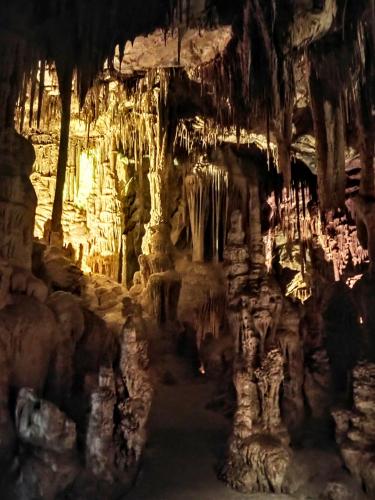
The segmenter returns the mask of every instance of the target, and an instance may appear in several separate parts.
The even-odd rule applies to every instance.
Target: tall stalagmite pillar
[[[265,492],[281,493],[282,486],[291,457],[288,445],[289,439],[288,433],[281,419],[280,402],[280,391],[284,378],[284,358],[277,332],[283,307],[282,295],[276,282],[266,275],[260,221],[259,185],[257,179],[256,172],[252,171],[249,188],[250,200],[250,253],[247,248],[241,213],[237,210],[231,213],[227,243],[224,254],[228,288],[227,292],[228,308],[230,312],[230,326],[235,346],[235,354],[233,370],[233,381],[237,395],[237,407],[234,417],[233,430],[229,443],[228,457],[222,472],[223,479],[234,488],[246,493]]]
[[[164,69],[159,71],[158,75],[150,74],[149,78],[157,79],[160,87],[152,90],[153,94],[151,101],[154,113],[149,113],[149,117],[146,123],[150,155],[150,169],[148,174],[150,187],[151,202],[150,221],[147,225],[142,245],[143,254],[139,257],[140,269],[143,285],[148,296],[148,301],[151,306],[151,311],[159,324],[176,319],[178,300],[181,282],[179,275],[175,272],[171,252],[172,246],[170,236],[170,181],[173,164],[173,144],[175,135],[176,125],[169,97],[169,88],[173,70]]]

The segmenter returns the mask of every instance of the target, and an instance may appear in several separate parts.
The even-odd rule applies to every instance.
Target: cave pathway
[[[231,423],[222,415],[204,408],[210,399],[213,389],[211,383],[198,379],[194,381],[186,381],[173,385],[160,385],[155,396],[150,422],[149,442],[146,448],[142,467],[135,485],[123,500],[250,500],[282,499],[291,498],[286,495],[243,495],[232,490],[216,478],[215,468],[219,456],[223,453]]]

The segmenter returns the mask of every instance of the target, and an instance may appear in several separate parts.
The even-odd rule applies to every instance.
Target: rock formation
[[[33,389],[22,388],[18,395],[16,407],[16,421],[17,435],[21,444],[19,475],[15,487],[14,498],[26,498],[30,497],[52,499],[72,483],[79,469],[79,464],[76,449],[76,427],[74,422],[50,402],[38,399]],[[32,454],[28,453],[31,448]]]
[[[234,418],[233,433],[230,440],[228,460],[222,472],[223,478],[234,488],[250,493],[261,491],[281,493],[283,480],[290,460],[289,437],[281,419],[280,404],[280,388],[284,378],[284,359],[281,351],[277,344],[276,330],[282,305],[276,298],[265,279],[261,280],[260,289],[251,290],[248,276],[254,276],[248,269],[249,264],[248,254],[244,245],[244,234],[241,215],[238,211],[232,213],[225,256],[228,261],[228,299],[233,315],[238,316],[231,322],[236,350],[234,370],[234,383],[237,394],[237,408]],[[255,279],[250,283],[254,286]],[[256,238],[256,234],[251,237]]]

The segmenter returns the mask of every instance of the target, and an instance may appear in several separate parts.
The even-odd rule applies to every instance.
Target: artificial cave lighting
[[[214,0],[147,0],[132,2],[93,0],[16,0],[0,2],[0,425],[1,498],[5,500],[164,500],[228,498],[229,487],[245,495],[326,500],[370,500],[375,498],[375,243],[375,12],[373,0],[248,0],[229,2]]]

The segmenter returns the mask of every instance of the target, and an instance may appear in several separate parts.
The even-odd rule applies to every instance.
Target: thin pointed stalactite
[[[45,79],[46,67],[45,61],[46,60],[42,59],[40,65],[40,73],[38,91],[38,100],[37,115],[37,119],[36,121],[38,129],[40,127],[40,123],[42,111],[43,102],[44,90]]]
[[[61,222],[63,207],[64,185],[65,184],[66,170],[68,158],[69,139],[70,117],[71,110],[72,82],[73,70],[69,67],[64,67],[59,75],[59,83],[61,103],[61,122],[59,148],[56,179],[56,187],[53,205],[51,223],[51,239],[55,234],[58,239],[62,238],[62,231]]]
[[[36,92],[37,82],[37,67],[33,67],[31,72],[30,79],[30,97],[29,118],[29,128],[33,127],[32,126],[34,113],[34,104]]]

